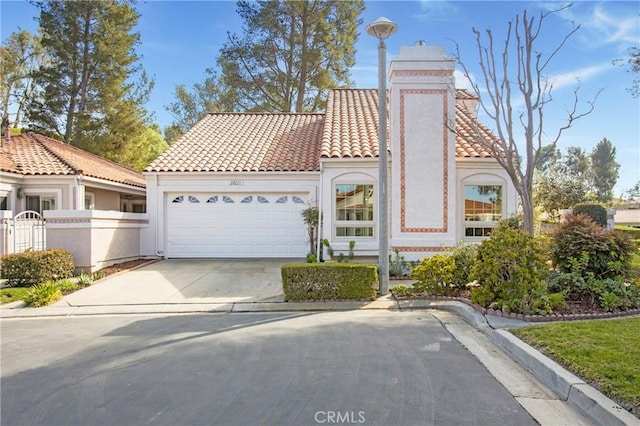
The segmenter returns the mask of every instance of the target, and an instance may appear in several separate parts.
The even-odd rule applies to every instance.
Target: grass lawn
[[[566,322],[540,325],[511,330],[512,333],[536,348],[601,391],[627,409],[631,409],[634,415],[640,417],[640,317],[619,319]]]
[[[20,300],[24,300],[24,298],[31,288],[32,287],[9,287],[0,289],[0,304],[8,303]]]

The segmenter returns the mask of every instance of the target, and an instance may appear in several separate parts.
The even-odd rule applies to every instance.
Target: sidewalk
[[[471,307],[456,301],[402,300],[398,301],[387,295],[370,302],[355,301],[333,302],[253,302],[146,304],[81,306],[64,306],[64,304],[39,308],[24,307],[19,302],[1,307],[0,312],[2,319],[20,319],[40,317],[68,317],[94,315],[153,314],[233,313],[303,311],[341,311],[374,309],[395,310],[414,310],[418,309],[447,311],[457,315],[487,336],[494,343],[562,399],[577,408],[595,423],[602,425],[640,425],[640,420],[576,376],[508,332],[507,329],[531,325],[524,321],[481,314]]]

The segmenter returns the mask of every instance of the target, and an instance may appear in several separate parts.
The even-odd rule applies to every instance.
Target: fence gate
[[[13,253],[17,253],[29,250],[33,251],[46,249],[46,242],[45,221],[39,213],[34,211],[28,210],[16,215],[13,220]]]

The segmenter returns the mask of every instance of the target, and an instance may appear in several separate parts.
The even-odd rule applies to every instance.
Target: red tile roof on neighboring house
[[[240,172],[265,171],[319,171],[319,158],[374,158],[378,156],[378,98],[376,89],[334,89],[329,92],[326,114],[263,113],[210,113],[177,141],[146,168],[146,172]],[[489,129],[481,124],[464,108],[456,106],[456,157],[471,158],[489,158],[493,155],[474,140],[479,137],[488,142],[496,139]],[[460,99],[476,99],[469,92],[457,90]]]
[[[0,150],[0,171],[24,175],[81,175],[142,188],[146,187],[144,176],[140,173],[113,162],[57,140],[35,133],[24,134],[11,136],[9,140],[3,138]]]

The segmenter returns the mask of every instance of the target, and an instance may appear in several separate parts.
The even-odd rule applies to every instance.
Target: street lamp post
[[[379,39],[378,52],[378,93],[379,107],[378,111],[379,125],[379,187],[378,212],[379,268],[379,295],[387,295],[389,285],[389,262],[388,209],[387,146],[387,110],[386,67],[386,46],[384,40],[396,32],[398,27],[395,23],[384,17],[380,17],[366,27],[367,33]]]

